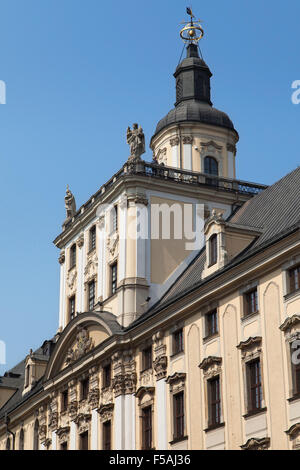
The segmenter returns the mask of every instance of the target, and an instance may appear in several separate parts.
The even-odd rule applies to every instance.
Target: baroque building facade
[[[300,184],[300,168],[269,187],[236,179],[235,162],[239,137],[229,117],[212,106],[210,88],[211,71],[201,57],[195,41],[190,41],[186,50],[186,57],[176,69],[176,105],[158,124],[150,144],[153,155],[152,163],[140,159],[145,150],[143,130],[136,125],[126,133],[131,152],[130,157],[120,170],[77,211],[74,197],[69,188],[65,197],[67,217],[60,233],[54,242],[59,250],[60,280],[59,324],[57,333],[0,378],[0,449],[91,450],[190,449],[300,449],[300,367],[297,360],[297,341],[300,336]]]

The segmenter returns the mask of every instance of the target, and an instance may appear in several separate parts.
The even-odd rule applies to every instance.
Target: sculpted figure
[[[133,128],[128,127],[127,132],[127,143],[130,147],[130,153],[131,151],[130,159],[135,160],[140,159],[141,155],[146,152],[145,151],[145,138],[143,130],[140,126],[139,128],[137,123],[133,124]]]
[[[66,195],[65,197],[65,201],[66,215],[67,219],[73,217],[76,212],[76,204],[74,196],[70,190],[69,187],[69,185],[67,185]]]

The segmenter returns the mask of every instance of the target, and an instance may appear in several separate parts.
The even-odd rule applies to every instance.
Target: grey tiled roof
[[[275,242],[278,238],[287,234],[294,229],[297,224],[300,224],[300,166],[293,171],[274,184],[255,196],[247,202],[233,215],[229,218],[231,226],[240,226],[258,228],[261,233],[248,248],[241,253],[227,265],[224,269],[228,270],[232,267],[260,249],[263,249],[267,244]],[[194,260],[160,300],[147,312],[134,323],[139,323],[157,311],[203,283],[223,272],[219,271],[213,275],[203,280],[201,278],[206,258],[206,253],[204,248]]]

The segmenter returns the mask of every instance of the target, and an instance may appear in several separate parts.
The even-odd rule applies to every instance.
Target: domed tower
[[[150,146],[153,152],[153,158],[158,163],[186,170],[232,178],[236,178],[235,167],[236,145],[239,139],[238,133],[228,115],[212,106],[210,81],[212,74],[209,68],[199,54],[198,42],[203,36],[203,30],[199,22],[195,23],[191,12],[191,19],[181,32],[181,37],[187,44],[186,57],[178,66],[174,75],[176,82],[176,101],[175,106],[157,125],[155,133],[151,140]]]

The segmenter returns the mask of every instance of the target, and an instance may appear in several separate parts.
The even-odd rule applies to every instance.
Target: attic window
[[[30,365],[28,365],[26,366],[25,375],[25,388],[29,386],[30,370]]]
[[[209,240],[209,258],[210,262],[209,265],[211,266],[217,263],[218,256],[217,251],[217,235],[215,234],[211,236]]]

